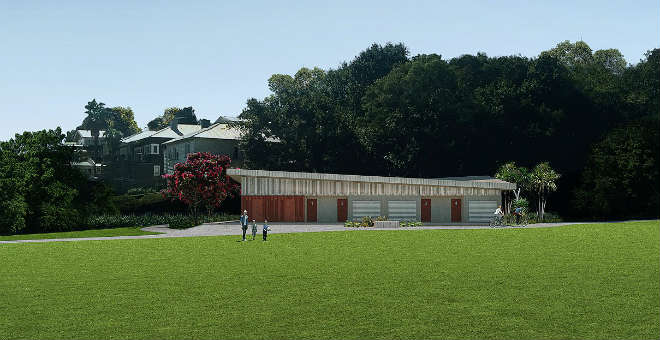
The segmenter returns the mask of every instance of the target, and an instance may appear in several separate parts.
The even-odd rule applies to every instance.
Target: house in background
[[[210,121],[204,119],[200,120],[200,124],[179,124],[180,120],[176,116],[168,127],[155,131],[145,131],[122,139],[122,143],[119,152],[119,160],[110,167],[104,171],[104,176],[119,193],[134,187],[159,187],[163,181],[161,177],[164,169],[163,144],[170,140],[202,130],[210,125]]]
[[[184,163],[189,153],[205,152],[222,155],[228,155],[232,160],[231,164],[233,168],[241,166],[243,158],[238,146],[240,135],[240,130],[225,123],[215,123],[215,124],[197,131],[175,138],[163,143],[164,151],[164,172],[172,174],[176,163]]]
[[[74,167],[79,170],[86,176],[90,179],[96,179],[103,176],[103,172],[107,166],[107,165],[101,163],[97,163],[92,159],[90,158],[84,161],[75,161],[70,164]]]
[[[103,157],[107,155],[109,150],[105,147],[106,141],[106,131],[102,130],[98,130],[98,138],[95,138],[93,130],[75,130],[75,140],[66,142],[64,143],[75,148],[77,161],[85,160],[90,157],[95,158],[96,163],[102,161]]]
[[[106,131],[102,130],[98,131],[98,136],[95,137],[95,131],[89,130],[75,130],[75,140],[65,142],[65,144],[74,148],[74,159],[71,165],[75,168],[79,169],[83,174],[90,178],[96,178],[101,176],[106,165],[103,162],[103,158],[108,155],[108,150],[105,146],[106,140]]]

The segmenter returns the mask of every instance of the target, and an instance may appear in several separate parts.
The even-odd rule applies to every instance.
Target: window
[[[153,175],[156,177],[160,176],[160,166],[158,165],[154,165],[153,168]]]
[[[150,147],[150,154],[159,154],[159,145],[157,144],[151,144]]]

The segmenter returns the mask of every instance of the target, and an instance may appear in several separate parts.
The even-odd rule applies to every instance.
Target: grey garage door
[[[472,222],[488,222],[493,215],[497,207],[497,201],[469,201],[468,209],[469,221]]]
[[[401,221],[408,220],[417,220],[417,216],[416,201],[388,201],[388,219]]]
[[[352,201],[352,218],[357,219],[367,216],[375,217],[380,216],[380,201]]]

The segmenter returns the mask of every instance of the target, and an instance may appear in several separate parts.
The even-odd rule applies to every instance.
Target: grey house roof
[[[190,138],[199,138],[222,139],[236,140],[240,139],[240,130],[233,128],[229,127],[229,125],[224,123],[216,123],[206,128],[196,131],[180,136],[162,144],[168,144],[178,142]]]
[[[177,127],[179,133],[173,130],[171,126],[166,127],[160,130],[155,131],[151,131],[147,130],[134,135],[129,136],[122,139],[122,143],[129,143],[152,137],[159,138],[177,138],[182,136],[181,134],[185,135],[201,130],[201,125],[183,124],[178,124]]]
[[[147,130],[136,134],[126,137],[121,140],[124,143],[128,143],[137,141],[143,139],[147,138],[158,132],[159,131],[153,131]]]
[[[269,178],[292,179],[304,179],[334,181],[360,182],[413,185],[430,186],[455,187],[479,188],[488,189],[511,190],[516,188],[516,184],[489,177],[467,177],[453,177],[450,179],[435,179],[413,178],[393,177],[371,176],[349,175],[317,173],[292,172],[260,170],[238,169],[228,169],[227,174],[234,179],[240,182],[242,177],[256,177]]]

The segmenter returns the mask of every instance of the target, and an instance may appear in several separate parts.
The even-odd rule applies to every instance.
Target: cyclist
[[[496,225],[501,225],[502,223],[503,216],[504,214],[501,208],[502,208],[500,204],[496,210],[495,209],[494,216],[494,221]]]
[[[522,207],[518,207],[514,209],[513,215],[514,215],[516,219],[516,223],[519,224],[520,224],[521,218],[522,220],[523,209]]]

